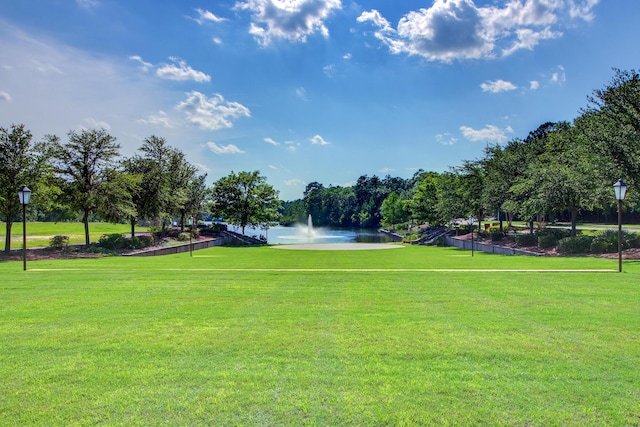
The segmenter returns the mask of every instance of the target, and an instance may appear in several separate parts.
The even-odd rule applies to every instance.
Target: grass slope
[[[468,271],[464,269],[617,269],[617,261],[592,258],[551,258],[509,257],[437,248],[415,247],[383,251],[288,251],[265,248],[216,248],[183,255],[149,258],[113,258],[31,262],[26,273],[19,262],[0,263],[0,423],[7,425],[416,425],[637,425],[640,421],[640,310],[638,306],[640,262],[625,262],[624,273],[567,273]],[[458,271],[426,271],[422,269],[450,269]]]

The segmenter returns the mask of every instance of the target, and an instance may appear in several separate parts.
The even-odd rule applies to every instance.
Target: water
[[[385,243],[393,241],[389,237],[375,230],[365,229],[351,229],[324,227],[313,227],[310,232],[308,226],[302,225],[292,227],[276,226],[268,229],[265,234],[265,230],[260,230],[260,234],[265,235],[269,244],[292,244],[315,243]],[[254,234],[247,231],[247,234]]]

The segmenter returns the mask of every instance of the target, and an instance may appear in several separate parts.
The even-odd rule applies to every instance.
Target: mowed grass
[[[25,273],[20,262],[0,262],[0,425],[287,425],[528,425],[638,425],[640,421],[640,263],[625,261],[623,274],[616,273],[617,261],[594,258],[544,258],[499,256],[444,248],[416,247],[375,251],[293,251],[264,248],[216,248],[173,256],[146,258],[112,258],[30,262]],[[613,272],[541,272],[559,270],[604,269]],[[492,269],[526,270],[530,272],[499,272]]]
[[[69,244],[85,244],[84,225],[80,222],[27,222],[27,247],[34,247],[49,246],[51,237],[58,235],[64,235],[69,237]],[[115,233],[130,234],[130,225],[126,224],[115,224],[103,222],[93,222],[89,224],[90,238],[92,243],[97,242],[102,235]],[[23,226],[22,222],[15,222],[12,226],[11,239],[12,245],[12,249],[18,249],[22,248],[23,237]],[[6,237],[6,224],[0,221],[0,241],[3,245]],[[136,227],[136,232],[148,230],[144,227]]]

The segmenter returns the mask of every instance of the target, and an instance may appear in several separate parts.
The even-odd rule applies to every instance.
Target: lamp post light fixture
[[[26,245],[26,207],[29,203],[31,195],[31,190],[27,186],[23,186],[18,192],[19,201],[22,206],[22,212],[23,234],[23,269],[25,272],[27,268]]]
[[[473,214],[472,213],[469,217],[469,222],[471,226],[471,246],[472,258],[474,255],[474,234],[473,236],[474,230],[474,219],[475,219]]]
[[[625,197],[627,189],[627,185],[620,179],[613,185],[615,196],[618,202],[618,271],[622,273],[622,202]]]

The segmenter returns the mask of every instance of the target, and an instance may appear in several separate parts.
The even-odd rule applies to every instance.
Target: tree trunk
[[[137,222],[135,217],[131,216],[130,218],[131,232],[131,238],[134,238],[135,236],[135,223]]]
[[[8,217],[7,220],[6,224],[5,239],[5,253],[9,253],[11,249],[11,237],[12,221],[10,217]]]
[[[85,245],[90,245],[89,225],[88,220],[89,215],[89,211],[85,210],[83,214],[83,220],[85,235]]]
[[[576,231],[577,215],[577,211],[576,209],[572,209],[571,212],[571,237],[576,237]]]

